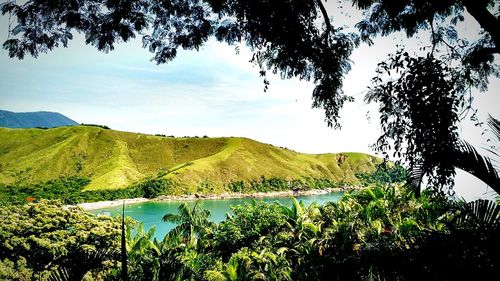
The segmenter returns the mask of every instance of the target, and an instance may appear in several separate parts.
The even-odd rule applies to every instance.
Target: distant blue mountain
[[[37,112],[28,112],[18,113],[2,110],[0,110],[0,127],[17,128],[26,128],[43,127],[50,128],[62,126],[67,126],[78,125],[78,123],[71,119],[59,113],[53,112],[47,112],[43,111]]]

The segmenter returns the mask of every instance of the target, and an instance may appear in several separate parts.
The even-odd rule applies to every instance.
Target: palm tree
[[[209,211],[202,208],[199,200],[195,204],[193,208],[189,208],[188,204],[184,202],[178,208],[178,214],[174,214],[170,213],[164,215],[162,221],[175,223],[178,225],[170,231],[171,233],[180,234],[187,238],[191,238],[198,237],[206,233],[213,224],[209,219],[210,215]]]
[[[185,265],[180,258],[185,251],[185,249],[195,245],[188,243],[187,245],[182,242],[186,239],[177,232],[175,233],[170,232],[168,235],[165,235],[163,240],[159,241],[155,240],[154,242],[156,246],[159,250],[159,263],[158,280],[182,280],[185,275],[186,269]]]
[[[500,153],[496,150],[494,150],[500,147],[500,120],[493,118],[490,114],[487,122],[489,127],[490,127],[490,131],[494,138],[494,143],[493,141],[494,147],[495,149],[489,149],[489,151],[497,157],[493,162],[498,163],[494,166],[498,169],[498,165],[500,161],[499,159],[500,157]]]
[[[292,202],[292,206],[290,208],[286,206],[282,205],[281,210],[283,214],[287,220],[287,224],[290,230],[294,232],[300,237],[304,231],[306,231],[312,234],[317,234],[321,229],[320,225],[315,224],[310,217],[311,214],[319,214],[319,208],[317,204],[312,204],[306,208],[303,202],[298,200],[292,196],[291,198]]]
[[[210,281],[225,281],[248,280],[292,280],[290,263],[286,259],[281,253],[275,253],[264,246],[264,248],[257,251],[254,251],[247,248],[241,250],[231,256],[227,263],[223,264],[219,261],[216,264],[215,268],[204,272],[204,277]]]
[[[160,262],[158,258],[160,255],[160,251],[153,240],[155,229],[154,227],[150,228],[147,232],[144,230],[142,222],[135,230],[135,235],[132,228],[127,228],[126,235],[126,248],[128,264],[128,275],[131,280],[155,280]]]
[[[140,223],[137,227],[134,236],[132,228],[128,228],[126,232],[126,250],[130,255],[135,254],[142,255],[151,249],[156,252],[158,252],[158,249],[152,240],[155,232],[155,227],[151,227],[148,231],[144,231],[143,223]]]
[[[294,269],[283,275],[286,271],[279,269],[276,273],[281,277],[278,279],[296,279],[300,276],[303,278],[314,280],[316,276],[308,276],[309,270],[303,270],[315,265],[310,262],[314,259],[310,258],[322,251],[321,238],[323,234],[322,220],[318,219],[321,215],[321,210],[317,204],[312,204],[306,208],[302,201],[298,201],[292,196],[292,207],[281,206],[281,211],[287,222],[286,224],[288,237],[277,251],[278,255],[273,258],[272,260],[285,255],[290,264],[284,268]],[[267,255],[259,254],[259,257],[274,257],[266,253]],[[290,277],[289,273],[296,276]]]
[[[48,279],[51,281],[75,281],[82,280],[89,271],[103,269],[103,262],[114,260],[119,256],[119,252],[114,249],[108,248],[101,248],[94,250],[81,250],[73,253],[70,258],[63,261],[59,267],[52,271]]]
[[[459,215],[456,219],[456,226],[461,229],[474,229],[483,230],[500,229],[500,205],[492,201],[481,199],[476,201],[467,203],[462,206],[461,211]]]

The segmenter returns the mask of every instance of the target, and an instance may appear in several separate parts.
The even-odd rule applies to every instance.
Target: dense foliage
[[[103,273],[113,265],[110,261],[116,259],[117,237],[119,230],[119,222],[109,217],[96,217],[83,211],[79,208],[63,209],[61,205],[53,202],[42,201],[44,202],[14,206],[0,207],[0,280],[46,280],[53,272],[67,271],[77,280],[82,278],[89,271],[96,276]]]
[[[96,127],[109,130],[111,129],[109,126],[96,124],[88,124],[82,123],[79,125],[86,126]]]
[[[164,179],[148,179],[129,188],[120,189],[96,190],[84,191],[83,188],[91,181],[87,179],[75,177],[63,178],[48,181],[44,183],[26,184],[22,185],[12,184],[0,184],[0,204],[6,205],[24,203],[43,199],[47,199],[51,200],[55,199],[59,200],[65,204],[75,204],[85,202],[106,201],[119,199],[144,197],[145,198],[152,198],[170,193],[169,189],[172,185],[171,181]]]
[[[107,201],[120,199],[133,198],[154,198],[164,195],[178,195],[178,191],[174,181],[163,178],[151,178],[136,184],[128,188],[119,189],[91,190],[84,190],[85,186],[91,181],[87,179],[75,177],[67,177],[48,181],[43,183],[27,184],[0,184],[0,205],[19,204],[45,199],[52,200],[56,199],[66,204],[75,204],[85,202]],[[272,178],[268,179],[263,176],[258,180],[254,180],[249,182],[241,181],[232,182],[224,188],[229,192],[242,192],[246,193],[261,192],[296,190],[323,189],[346,186],[343,182],[338,182],[328,179],[309,178],[293,180],[289,180],[278,178]],[[213,192],[210,183],[204,183],[197,187],[200,194],[209,194]],[[371,175],[367,172],[366,176]]]
[[[371,43],[376,36],[403,31],[409,36],[424,36],[428,38],[428,43],[420,42],[418,51],[402,47],[395,54],[390,54],[388,59],[379,63],[371,88],[365,98],[369,102],[379,102],[380,120],[382,135],[375,144],[376,149],[383,152],[394,152],[394,156],[412,172],[412,183],[418,193],[423,177],[427,176],[433,187],[439,192],[450,192],[456,168],[463,168],[478,177],[498,192],[500,182],[497,172],[483,163],[490,161],[481,156],[470,146],[459,139],[459,122],[468,117],[477,125],[481,124],[472,103],[474,92],[486,91],[491,77],[499,77],[499,69],[494,56],[499,54],[500,35],[499,31],[498,2],[489,0],[479,1],[460,0],[456,1],[408,1],[404,0],[396,2],[389,0],[352,0],[356,6],[366,11],[363,20],[357,24],[362,40]],[[475,35],[465,34],[463,26],[472,21],[465,22],[465,12],[469,13],[481,28]]]
[[[127,228],[126,241],[128,272],[130,280],[446,280],[483,279],[500,274],[500,244],[497,239],[500,232],[500,207],[495,203],[483,200],[467,203],[434,195],[426,191],[418,198],[403,188],[392,186],[372,186],[363,190],[347,194],[338,202],[306,206],[294,199],[292,207],[271,203],[257,202],[236,206],[224,221],[216,225],[209,220],[210,214],[197,203],[190,209],[186,204],[180,205],[178,214],[166,214],[163,219],[178,224],[162,241],[154,240],[154,229],[145,232],[140,225],[134,231],[130,223]],[[64,211],[58,206],[31,203],[14,209],[0,208],[2,216],[16,217],[17,227],[13,228],[13,221],[2,219],[0,226],[3,244],[0,253],[3,278],[28,281],[30,276],[47,276],[50,266],[61,265],[64,259],[50,252],[55,248],[70,254],[81,249],[73,245],[119,245],[117,222],[109,218],[96,218],[76,210]],[[84,273],[97,276],[97,270],[105,280],[120,280],[120,264],[116,255],[108,255],[110,262],[96,263]],[[106,224],[107,233],[102,233],[103,226],[95,227],[97,223]],[[70,275],[75,268],[66,266],[64,272]],[[72,254],[71,261],[85,256]],[[76,223],[71,216],[78,217],[81,222]],[[51,240],[61,236],[65,240]],[[90,264],[82,258],[81,264]],[[49,232],[58,229],[57,235]]]
[[[157,272],[169,272],[171,279],[220,280],[363,280],[367,279],[382,280],[456,280],[465,277],[483,278],[499,273],[500,249],[496,236],[499,232],[499,207],[495,203],[480,201],[468,204],[439,197],[435,197],[426,192],[418,198],[403,189],[392,187],[372,187],[362,191],[349,194],[336,203],[329,203],[323,206],[313,205],[307,207],[295,200],[293,207],[259,202],[235,207],[226,220],[217,225],[208,224],[208,213],[197,211],[198,205],[191,211],[182,206],[176,221],[187,231],[173,231],[161,242],[154,242],[159,250],[166,243],[170,252],[157,262]]]
[[[387,61],[379,64],[377,70],[378,76],[373,79],[374,86],[368,94],[366,98],[369,102],[374,101],[380,102],[381,123],[383,134],[377,141],[376,148],[382,151],[392,150],[399,159],[403,154],[410,169],[421,166],[426,174],[433,175],[436,180],[435,184],[450,184],[451,177],[454,173],[454,152],[458,144],[457,122],[459,121],[460,97],[464,95],[462,88],[455,86],[458,84],[457,77],[444,63],[431,56],[414,58],[401,49]],[[385,76],[390,76],[392,79],[381,79]]]
[[[301,179],[290,180],[276,177],[268,178],[261,176],[260,180],[253,180],[249,182],[241,181],[233,182],[227,185],[229,191],[234,192],[252,193],[253,192],[269,192],[273,191],[302,190],[336,188],[346,187],[349,184],[346,184],[341,181],[336,181],[326,178],[316,178],[308,177]]]
[[[376,170],[372,173],[360,173],[356,174],[356,176],[364,186],[370,186],[376,184],[382,184],[382,185],[398,183],[405,183],[408,178],[408,174],[406,170],[403,166],[396,164],[386,162],[382,162],[377,166]]]

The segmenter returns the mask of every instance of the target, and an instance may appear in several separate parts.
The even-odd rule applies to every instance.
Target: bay
[[[195,204],[196,200],[184,201],[168,200],[170,201],[153,201],[130,204],[125,206],[125,215],[130,217],[139,222],[142,222],[145,230],[154,227],[156,228],[155,237],[161,240],[167,232],[168,233],[176,224],[164,222],[160,219],[167,213],[177,213],[177,209],[182,202],[185,202],[191,206]],[[202,207],[210,211],[211,215],[211,220],[215,222],[220,222],[226,218],[226,214],[231,212],[231,206],[240,205],[245,203],[249,203],[253,200],[268,202],[277,202],[289,206],[293,205],[290,197],[268,197],[266,198],[242,198],[220,199],[201,199]],[[331,192],[331,193],[315,195],[297,196],[296,199],[304,202],[305,205],[309,205],[315,202],[319,204],[323,204],[327,202],[338,201],[342,196],[344,192]],[[122,205],[88,211],[94,214],[105,214],[113,216],[121,216],[122,210]]]

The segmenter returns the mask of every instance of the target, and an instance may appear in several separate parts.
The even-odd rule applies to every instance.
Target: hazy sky
[[[404,44],[409,48],[418,48],[421,43],[418,39],[407,40],[402,36],[397,35],[377,40],[374,47],[363,46],[355,50],[352,57],[353,67],[344,82],[344,92],[356,98],[356,103],[347,103],[341,113],[342,131],[326,127],[323,110],[311,108],[311,96],[314,85],[310,82],[291,80],[281,80],[277,77],[270,77],[271,84],[268,92],[263,92],[263,84],[257,69],[248,62],[251,56],[247,48],[240,46],[240,55],[236,54],[235,48],[212,40],[199,51],[181,51],[173,62],[158,66],[149,60],[153,55],[141,47],[140,39],[124,44],[117,45],[115,50],[108,54],[100,53],[93,47],[84,45],[79,35],[67,49],[60,48],[34,59],[28,56],[22,61],[8,58],[6,51],[0,50],[0,109],[22,112],[31,111],[57,111],[81,123],[93,123],[107,125],[114,129],[133,132],[156,133],[179,136],[242,136],[308,153],[352,151],[373,152],[370,148],[379,135],[376,106],[363,104],[363,97],[376,66],[390,52],[396,50],[395,43]],[[479,95],[477,99],[482,119],[488,113],[498,117],[500,113],[497,96],[500,84],[498,79],[491,82],[489,93]],[[329,1],[328,8],[336,26],[343,25],[350,26],[359,19],[359,12],[340,13],[333,7],[340,4]],[[465,124],[461,130],[463,135],[476,145],[484,146],[484,139],[480,137],[481,130]],[[2,42],[7,38],[7,17],[0,17],[0,38]],[[477,33],[477,26],[473,20],[462,27],[462,33]]]

